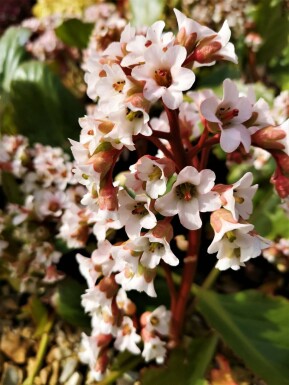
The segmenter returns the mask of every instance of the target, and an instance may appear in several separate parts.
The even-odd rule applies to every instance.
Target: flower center
[[[121,80],[123,81],[118,81],[113,84],[112,86],[116,92],[121,93],[122,93],[123,89],[125,85],[125,80]]]
[[[151,181],[158,180],[161,178],[162,172],[160,168],[155,165],[153,165],[152,168],[153,168],[152,172],[148,175],[148,179]]]
[[[143,116],[143,112],[139,110],[137,111],[133,111],[128,108],[127,107],[126,118],[126,119],[130,121],[131,122],[135,119],[141,119]]]
[[[236,240],[236,236],[233,230],[226,232],[225,234],[230,243],[232,243]]]
[[[154,316],[153,315],[150,319],[150,321],[151,325],[155,326],[159,325],[160,322],[158,317]]]
[[[223,124],[228,124],[234,117],[238,116],[239,112],[239,110],[235,108],[236,109],[231,109],[230,105],[229,107],[220,107],[217,111],[216,116],[221,120]]]
[[[155,252],[155,250],[161,250],[163,248],[163,244],[162,244],[158,242],[151,242],[148,249],[151,252]]]
[[[191,183],[186,182],[186,183],[181,184],[176,187],[175,192],[178,198],[181,200],[189,201],[197,195],[197,191],[196,186],[191,184]]]
[[[135,215],[143,216],[147,215],[148,211],[144,206],[144,203],[143,202],[139,202],[134,205],[134,209],[132,210],[132,214]]]
[[[154,75],[156,83],[160,86],[166,87],[167,88],[171,86],[172,82],[172,76],[170,70],[164,69],[157,69],[159,70],[155,70],[155,75]]]

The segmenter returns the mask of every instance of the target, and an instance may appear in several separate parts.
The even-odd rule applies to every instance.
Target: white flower
[[[246,223],[239,223],[234,219],[229,211],[222,209],[213,213],[211,217],[211,223],[215,231],[214,239],[208,249],[208,253],[212,254],[217,252],[218,263],[216,265],[217,269],[224,270],[231,268],[234,270],[238,270],[240,266],[244,266],[244,262],[248,261],[249,259],[257,257],[261,253],[262,249],[267,248],[271,242],[263,238],[253,231],[254,227],[252,224]]]
[[[187,53],[185,48],[181,46],[177,46],[169,47],[165,52],[161,50],[156,45],[152,45],[144,52],[145,64],[135,67],[132,71],[132,76],[138,80],[145,81],[145,84],[143,92],[146,99],[154,102],[161,98],[166,106],[171,109],[175,109],[179,107],[183,99],[182,91],[190,89],[195,80],[195,74],[189,69],[183,68],[182,65],[186,58]]]
[[[160,50],[167,46],[169,44],[173,42],[173,36],[172,32],[164,34],[162,33],[165,26],[164,21],[157,21],[151,26],[147,29],[146,36],[140,35],[135,36],[133,40],[132,40],[126,45],[126,49],[129,53],[121,60],[121,65],[126,67],[129,66],[139,64],[145,61],[144,54],[147,48],[154,44],[158,46]]]
[[[141,228],[151,229],[155,226],[157,221],[155,215],[151,211],[149,207],[150,203],[150,198],[144,195],[137,195],[134,199],[128,195],[127,191],[121,190],[118,195],[119,201],[119,212],[120,222],[125,226],[125,230],[129,238],[134,238],[140,235]]]
[[[152,159],[148,156],[144,156],[139,159],[136,165],[136,172],[137,178],[147,183],[145,189],[148,194],[152,199],[156,199],[159,195],[163,195],[165,193],[166,189],[167,178],[164,173],[165,164],[161,164],[158,160]]]
[[[231,61],[234,63],[238,62],[234,49],[234,45],[229,42],[231,36],[231,32],[227,21],[226,20],[218,33],[207,27],[202,25],[187,17],[182,13],[176,9],[174,9],[178,24],[179,32],[177,40],[181,39],[180,43],[185,43],[185,47],[195,51],[193,59],[196,61],[195,66],[205,65],[209,66],[214,64],[217,59],[221,59]]]
[[[148,362],[155,359],[158,364],[163,364],[166,356],[166,343],[159,338],[160,337],[154,336],[156,337],[151,338],[147,341],[144,342],[144,348],[142,353],[142,357],[144,357],[145,361]]]
[[[106,76],[100,79],[97,85],[97,91],[99,98],[99,107],[103,112],[107,113],[111,111],[117,110],[124,101],[128,91],[133,85],[127,77],[120,66],[116,64],[112,64],[112,66],[104,65],[103,68],[106,72]]]
[[[178,258],[172,252],[169,244],[165,238],[160,238],[153,236],[150,232],[144,235],[126,243],[126,247],[130,248],[135,253],[140,253],[140,261],[142,265],[148,268],[153,269],[159,264],[161,259],[166,263],[175,267],[179,262]]]
[[[121,326],[117,332],[116,341],[115,339],[114,347],[118,350],[123,352],[123,351],[127,350],[133,354],[140,354],[141,351],[137,345],[141,340],[141,338],[136,332],[132,319],[124,315],[123,320]]]
[[[164,336],[167,336],[169,333],[169,329],[171,318],[171,312],[166,309],[164,305],[162,305],[157,308],[151,313],[148,316],[146,320],[147,321],[146,325],[146,329],[151,332],[155,332],[159,333]]]
[[[247,127],[243,123],[251,118],[253,111],[249,98],[245,97],[239,97],[239,93],[237,87],[230,79],[226,79],[223,84],[224,90],[224,95],[222,100],[220,100],[214,96],[203,101],[200,108],[202,114],[207,121],[214,124],[221,130],[220,146],[226,152],[230,153],[237,149],[241,143],[242,143],[246,151],[249,152],[251,141],[251,134]]]
[[[259,185],[252,185],[253,179],[253,175],[250,171],[243,176],[243,177],[228,188],[225,187],[225,191],[221,195],[224,202],[223,207],[231,212],[235,220],[238,220],[240,215],[244,219],[248,219],[251,214],[253,210],[253,205],[252,200],[255,193]]]
[[[163,216],[173,216],[178,214],[181,224],[188,229],[193,230],[200,228],[202,223],[199,213],[217,210],[220,207],[221,203],[218,193],[211,191],[214,185],[215,176],[214,172],[208,169],[203,170],[199,173],[194,167],[186,166],[179,174],[170,192],[156,200],[155,207]]]

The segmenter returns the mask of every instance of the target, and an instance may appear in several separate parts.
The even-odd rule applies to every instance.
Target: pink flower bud
[[[105,277],[98,283],[99,290],[106,293],[107,298],[111,298],[115,296],[119,288],[118,284],[115,281],[114,276],[108,276],[110,277]]]
[[[173,237],[173,228],[170,223],[169,224],[167,220],[161,220],[163,221],[158,221],[156,226],[151,230],[152,235],[157,238],[164,238],[168,241],[166,242],[170,242]]]
[[[286,198],[289,194],[289,180],[287,177],[280,173],[277,173],[275,172],[271,179],[271,183],[273,183],[278,194],[282,199]]]
[[[219,42],[215,41],[210,42],[207,40],[211,40],[216,36],[212,36],[204,40],[203,38],[203,40],[195,50],[193,54],[193,59],[198,62],[203,64],[208,63],[222,58],[216,53],[221,50],[222,46],[223,45]]]
[[[109,181],[102,189],[101,187],[98,198],[98,203],[100,210],[104,210],[115,211],[118,209],[118,198],[117,200],[118,187],[114,187]]]
[[[278,165],[282,171],[282,173],[287,174],[289,175],[289,156],[283,152],[281,151],[272,151],[272,155],[273,155]]]
[[[236,224],[238,223],[233,217],[230,211],[229,211],[225,209],[220,209],[215,211],[211,214],[210,223],[216,233],[220,232],[222,228],[222,221],[230,222],[234,224]]]
[[[281,150],[285,149],[285,147],[282,143],[281,141],[286,137],[286,132],[278,127],[270,126],[264,128],[259,130],[253,135],[252,136],[252,144],[267,150],[273,149],[277,150]]]

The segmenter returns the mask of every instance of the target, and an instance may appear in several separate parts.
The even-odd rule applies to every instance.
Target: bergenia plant
[[[223,84],[223,98],[218,98],[211,90],[188,92],[184,101],[184,93],[192,88],[196,78],[194,68],[212,65],[223,60],[238,63],[230,35],[230,30],[226,22],[218,33],[197,23],[175,9],[178,26],[178,33],[164,32],[165,22],[156,22],[140,35],[133,26],[127,25],[123,31],[119,42],[114,42],[96,58],[88,59],[86,79],[90,96],[98,100],[93,113],[80,119],[82,129],[79,142],[72,142],[72,150],[76,160],[74,174],[79,183],[88,189],[82,203],[94,210],[94,231],[99,243],[89,260],[78,254],[79,267],[89,287],[82,297],[82,304],[92,320],[92,336],[83,335],[82,361],[89,365],[94,379],[99,381],[106,375],[115,351],[126,351],[143,357],[144,362],[162,364],[166,361],[171,349],[183,343],[185,318],[199,257],[202,233],[206,227],[207,212],[211,214],[212,242],[207,251],[217,257],[217,270],[238,269],[250,259],[259,256],[271,243],[258,234],[250,220],[253,209],[252,200],[258,187],[253,181],[253,174],[248,172],[232,185],[216,184],[216,173],[208,167],[209,154],[219,145],[229,159],[235,154],[250,154],[252,146],[269,151],[276,161],[278,167],[272,180],[282,199],[289,195],[288,168],[288,121],[274,128],[271,117],[266,117],[250,91],[245,96],[231,79],[226,79]],[[132,302],[131,291],[145,292],[148,297],[158,297],[156,281],[159,275],[165,276],[170,296],[169,308],[162,304],[142,314]],[[186,236],[186,256],[175,248],[174,237],[180,233]],[[126,170],[122,165],[129,151],[137,150],[137,161]],[[173,281],[176,273],[179,278],[179,286]],[[156,118],[156,110],[160,111],[160,117]]]

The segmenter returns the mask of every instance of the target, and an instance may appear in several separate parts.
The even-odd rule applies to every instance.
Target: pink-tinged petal
[[[177,178],[177,180],[174,186],[177,186],[183,183],[189,182],[190,183],[194,185],[199,185],[200,181],[200,175],[198,171],[193,167],[192,166],[188,166],[183,169],[182,169]]]
[[[196,199],[192,199],[192,200],[188,202],[180,201],[178,207],[179,205],[179,218],[182,225],[186,228],[190,230],[194,230],[199,228],[202,226],[202,222],[199,213],[199,207],[198,200]]]
[[[170,68],[174,66],[178,67],[182,67],[181,66],[185,60],[187,55],[187,53],[186,49],[182,46],[177,45],[175,46],[169,47],[167,51],[165,52],[164,57],[164,61],[169,67]]]
[[[149,100],[153,102],[157,101],[160,98],[164,95],[167,89],[165,87],[161,87],[157,85],[154,81],[147,81],[143,91],[144,97]]]
[[[173,78],[173,83],[171,87],[169,87],[175,90],[179,90],[184,91],[190,89],[195,81],[195,75],[193,71],[189,69],[185,68],[176,68],[176,67],[171,69],[171,73]]]
[[[160,52],[161,48],[158,44],[154,44],[149,47],[148,47],[144,53],[145,62],[150,64],[151,65],[156,68],[161,68],[162,66],[162,60],[163,54],[164,53]]]
[[[166,216],[173,216],[177,214],[178,210],[177,206],[178,202],[177,198],[175,197],[174,188],[173,190],[164,196],[160,198],[157,199],[155,203],[155,209],[163,215]]]
[[[138,80],[142,80],[144,81],[151,80],[152,78],[152,73],[153,71],[151,67],[145,64],[144,65],[140,65],[133,68],[132,73],[132,77],[133,77]]]
[[[172,266],[175,266],[179,264],[179,260],[178,259],[169,248],[167,248],[165,253],[163,257],[161,258],[165,261],[164,262]]]
[[[211,97],[207,99],[206,99],[201,103],[200,108],[201,113],[206,120],[210,122],[221,123],[221,122],[216,116],[216,112],[219,105],[219,100],[214,96]]]
[[[187,17],[181,12],[178,9],[174,8],[174,12],[177,20],[178,28],[180,29],[185,21],[186,21]]]
[[[205,169],[200,172],[200,182],[197,188],[199,193],[202,194],[209,192],[213,187],[214,186],[214,182],[216,177],[214,172],[213,171],[208,169]]]
[[[242,97],[238,99],[238,101],[235,106],[239,111],[238,116],[237,116],[232,119],[232,123],[242,123],[246,121],[251,118],[253,110],[250,100],[246,97]]]
[[[241,125],[240,125],[236,127],[240,133],[241,142],[243,145],[247,153],[249,152],[251,144],[251,135],[249,131],[245,126]]]
[[[203,194],[198,197],[199,205],[199,210],[202,212],[211,212],[217,210],[221,207],[221,200],[219,194],[211,191],[206,194]]]
[[[144,217],[140,219],[140,222],[141,226],[147,229],[153,229],[151,228],[155,227],[157,221],[155,215],[151,213],[150,213]]]
[[[226,128],[221,131],[220,144],[221,147],[225,152],[230,153],[234,151],[238,148],[240,144],[242,139],[241,137],[241,133],[238,129],[238,128],[234,126],[235,127]]]
[[[227,44],[229,41],[231,36],[231,32],[227,21],[226,19],[222,27],[218,33],[218,35],[221,39],[222,44],[223,46]]]
[[[140,222],[139,219],[140,218],[130,218],[127,222],[125,226],[125,230],[129,238],[133,239],[139,236],[140,236],[141,227],[142,227]]]
[[[163,21],[156,21],[152,26],[148,28],[147,33],[146,40],[153,41],[151,42],[156,42],[160,40],[162,32],[165,27],[165,22]]]
[[[169,109],[174,110],[178,108],[181,104],[183,100],[183,95],[181,91],[173,91],[169,89],[164,89],[164,92],[162,96],[162,99],[164,103]]]
[[[239,93],[237,87],[233,81],[229,79],[225,79],[223,83],[223,89],[224,89],[223,93],[223,97],[222,104],[225,103],[227,103],[232,106],[236,106],[235,105],[238,101],[239,97]]]

